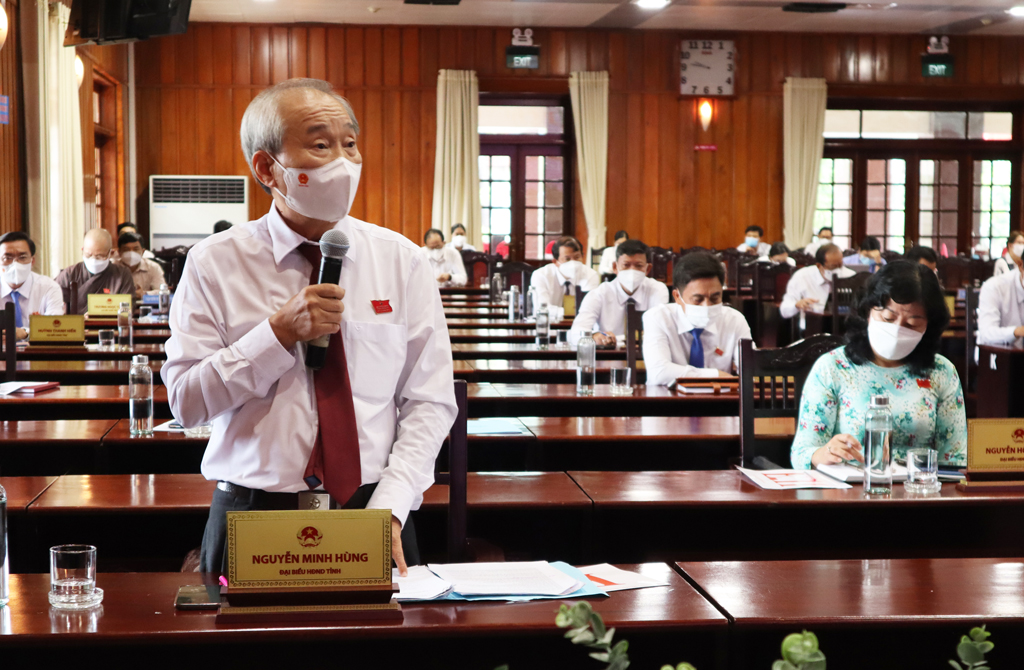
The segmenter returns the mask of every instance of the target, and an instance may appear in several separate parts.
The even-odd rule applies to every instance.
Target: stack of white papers
[[[515,420],[500,418],[485,418],[481,419],[472,419],[467,421],[467,434],[476,436],[489,435],[530,435],[529,431],[524,428],[521,423]]]
[[[38,391],[60,387],[56,382],[7,382],[5,383],[0,383],[0,395],[7,395],[19,393],[26,394],[33,394]]]
[[[464,596],[484,595],[521,596],[563,596],[580,589],[584,584],[573,578],[544,561],[530,562],[441,564],[429,564],[429,569],[441,579],[451,584],[453,592]]]
[[[452,592],[452,585],[434,574],[426,565],[408,567],[408,577],[395,577],[401,591],[395,596],[396,600],[402,601],[409,600],[430,600],[443,597]]]
[[[667,586],[668,582],[652,578],[639,573],[623,570],[606,563],[579,568],[589,580],[607,592],[662,586]]]
[[[838,464],[822,464],[815,466],[818,470],[840,481],[847,482],[860,483],[864,481],[864,473],[863,468],[849,465],[845,463]],[[907,470],[905,466],[894,464],[892,467],[894,482],[905,482],[908,476]]]
[[[771,470],[755,470],[743,468],[736,468],[760,488],[768,490],[817,489],[847,489],[852,488],[850,485],[832,478],[822,473],[812,470],[779,469]]]

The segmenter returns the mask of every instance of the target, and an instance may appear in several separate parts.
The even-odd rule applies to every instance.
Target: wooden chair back
[[[832,316],[832,334],[839,335],[845,332],[845,323],[848,316],[855,312],[866,285],[872,275],[865,272],[856,274],[847,278],[834,278],[830,297]]]
[[[448,472],[438,472],[435,461],[435,483],[449,486],[447,555],[449,562],[460,562],[465,560],[468,545],[467,530],[467,496],[468,440],[467,428],[468,414],[468,388],[465,380],[455,380],[454,384],[458,413],[456,419],[449,432]]]
[[[965,303],[965,354],[963,367],[961,371],[962,392],[966,396],[975,380],[977,369],[975,354],[977,346],[977,329],[978,325],[977,310],[979,305],[980,289],[970,287],[966,288]]]
[[[651,248],[650,262],[652,266],[650,276],[658,281],[669,282],[670,278],[669,273],[670,271],[669,266],[673,263],[674,255],[671,249]]]
[[[591,247],[591,253],[590,260],[591,268],[598,272],[603,253],[609,247],[607,246],[605,247],[595,248]]]
[[[940,282],[945,289],[957,289],[966,286],[970,283],[970,262],[968,258],[958,257],[940,258],[937,266]]]
[[[778,330],[781,320],[778,310],[777,305],[784,297],[789,280],[792,274],[792,267],[787,263],[772,265],[767,263],[760,262],[756,264],[754,279],[754,290],[756,315],[753,333],[756,341],[762,346],[776,346],[778,339]]]
[[[5,382],[11,382],[16,381],[17,363],[17,340],[15,314],[14,306],[13,302],[8,302],[5,306],[2,317],[3,323],[5,363],[6,367],[5,374]]]
[[[79,283],[76,281],[70,281],[68,289],[67,289],[65,302],[67,314],[78,314],[78,301]]]
[[[894,250],[886,250],[881,252],[881,257],[888,263],[898,260],[903,260],[905,255],[901,253]]]
[[[165,278],[169,287],[173,290],[180,282],[181,278],[190,248],[183,245],[174,247],[166,248],[153,252],[156,257],[162,260],[169,265],[170,270]]]
[[[755,297],[755,278],[758,272],[758,268],[761,264],[755,259],[749,260],[738,258],[736,264],[736,283],[730,287],[734,289],[734,296],[741,297]]]
[[[516,285],[520,288],[521,292],[528,290],[532,273],[536,268],[528,263],[512,261],[514,262],[504,262],[497,266],[495,273],[504,277],[506,290],[512,285]]]
[[[642,319],[644,312],[637,309],[635,302],[628,301],[626,310],[625,339],[627,358],[627,365],[631,371],[631,378],[635,385],[637,378],[637,362],[640,358],[643,336],[643,326]]]
[[[806,378],[815,361],[823,354],[842,345],[842,338],[832,335],[815,335],[780,349],[755,349],[752,339],[740,340],[739,381],[740,394],[741,456],[744,467],[755,467],[754,459],[761,456],[784,467],[789,463],[788,446],[772,449],[757,445],[754,426],[756,418],[798,417],[801,394]]]
[[[789,256],[795,260],[797,269],[798,268],[804,267],[815,264],[815,257],[812,255],[799,250],[790,252]]]
[[[490,278],[494,272],[494,268],[500,260],[500,256],[488,254],[480,251],[465,250],[461,250],[461,254],[469,285],[474,285],[477,277],[476,272],[478,264],[483,264],[486,277]]]
[[[996,260],[970,259],[968,267],[968,285],[974,287],[979,287],[985,281],[993,276]]]

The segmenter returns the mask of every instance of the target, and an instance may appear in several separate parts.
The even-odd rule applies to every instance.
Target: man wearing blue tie
[[[66,312],[61,289],[55,281],[32,271],[35,259],[36,245],[25,232],[15,231],[0,236],[0,308],[5,308],[7,303],[13,303],[15,311],[15,323],[18,340],[28,337],[29,322],[31,314],[54,315],[61,315]]]
[[[741,313],[722,304],[725,271],[720,261],[708,253],[696,252],[685,256],[676,263],[673,274],[673,303],[648,310],[643,317],[644,331],[643,352],[648,385],[670,385],[680,378],[729,376],[735,373],[740,339],[752,337],[749,326]]]

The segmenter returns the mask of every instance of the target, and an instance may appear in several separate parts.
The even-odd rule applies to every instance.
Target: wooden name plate
[[[966,480],[957,485],[958,490],[967,492],[974,491],[1024,491],[1024,419],[973,419],[968,421],[968,434]]]

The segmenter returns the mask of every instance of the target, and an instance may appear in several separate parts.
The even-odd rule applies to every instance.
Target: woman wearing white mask
[[[1024,233],[1017,231],[1012,231],[1009,236],[1007,242],[1007,247],[1002,257],[996,260],[994,268],[993,277],[1010,272],[1017,268],[1024,267]]]
[[[667,286],[663,283],[648,277],[648,246],[639,240],[626,240],[616,248],[618,254],[613,269],[616,277],[614,281],[603,283],[584,297],[579,312],[572,325],[573,339],[578,339],[583,330],[591,330],[597,345],[615,344],[617,338],[624,338],[627,302],[631,299],[635,302],[637,311],[643,312],[668,303],[669,295]]]
[[[450,247],[444,246],[443,233],[437,229],[430,229],[425,233],[423,250],[432,268],[433,273],[439,283],[449,283],[457,285],[464,285],[468,278],[461,257],[461,253]]]
[[[923,265],[899,260],[881,268],[868,282],[865,295],[848,325],[847,344],[820,357],[810,371],[802,393],[797,431],[791,450],[793,468],[806,468],[849,460],[863,461],[864,420],[871,395],[887,394],[895,425],[890,440],[894,457],[905,457],[907,449],[920,446],[936,448],[942,466],[961,467],[965,464],[967,433],[963,395],[957,373],[950,361],[938,354],[942,334],[951,320],[941,288],[933,272]]]
[[[465,227],[461,223],[457,223],[452,226],[451,231],[452,237],[447,246],[459,252],[464,251],[476,251],[475,247],[469,244],[467,240],[467,235]]]
[[[643,353],[648,385],[670,385],[680,378],[732,376],[736,369],[740,339],[751,338],[750,326],[741,313],[722,304],[725,270],[721,262],[707,252],[695,252],[682,257],[675,265],[673,272],[673,303],[647,311],[643,318],[644,332]]]

